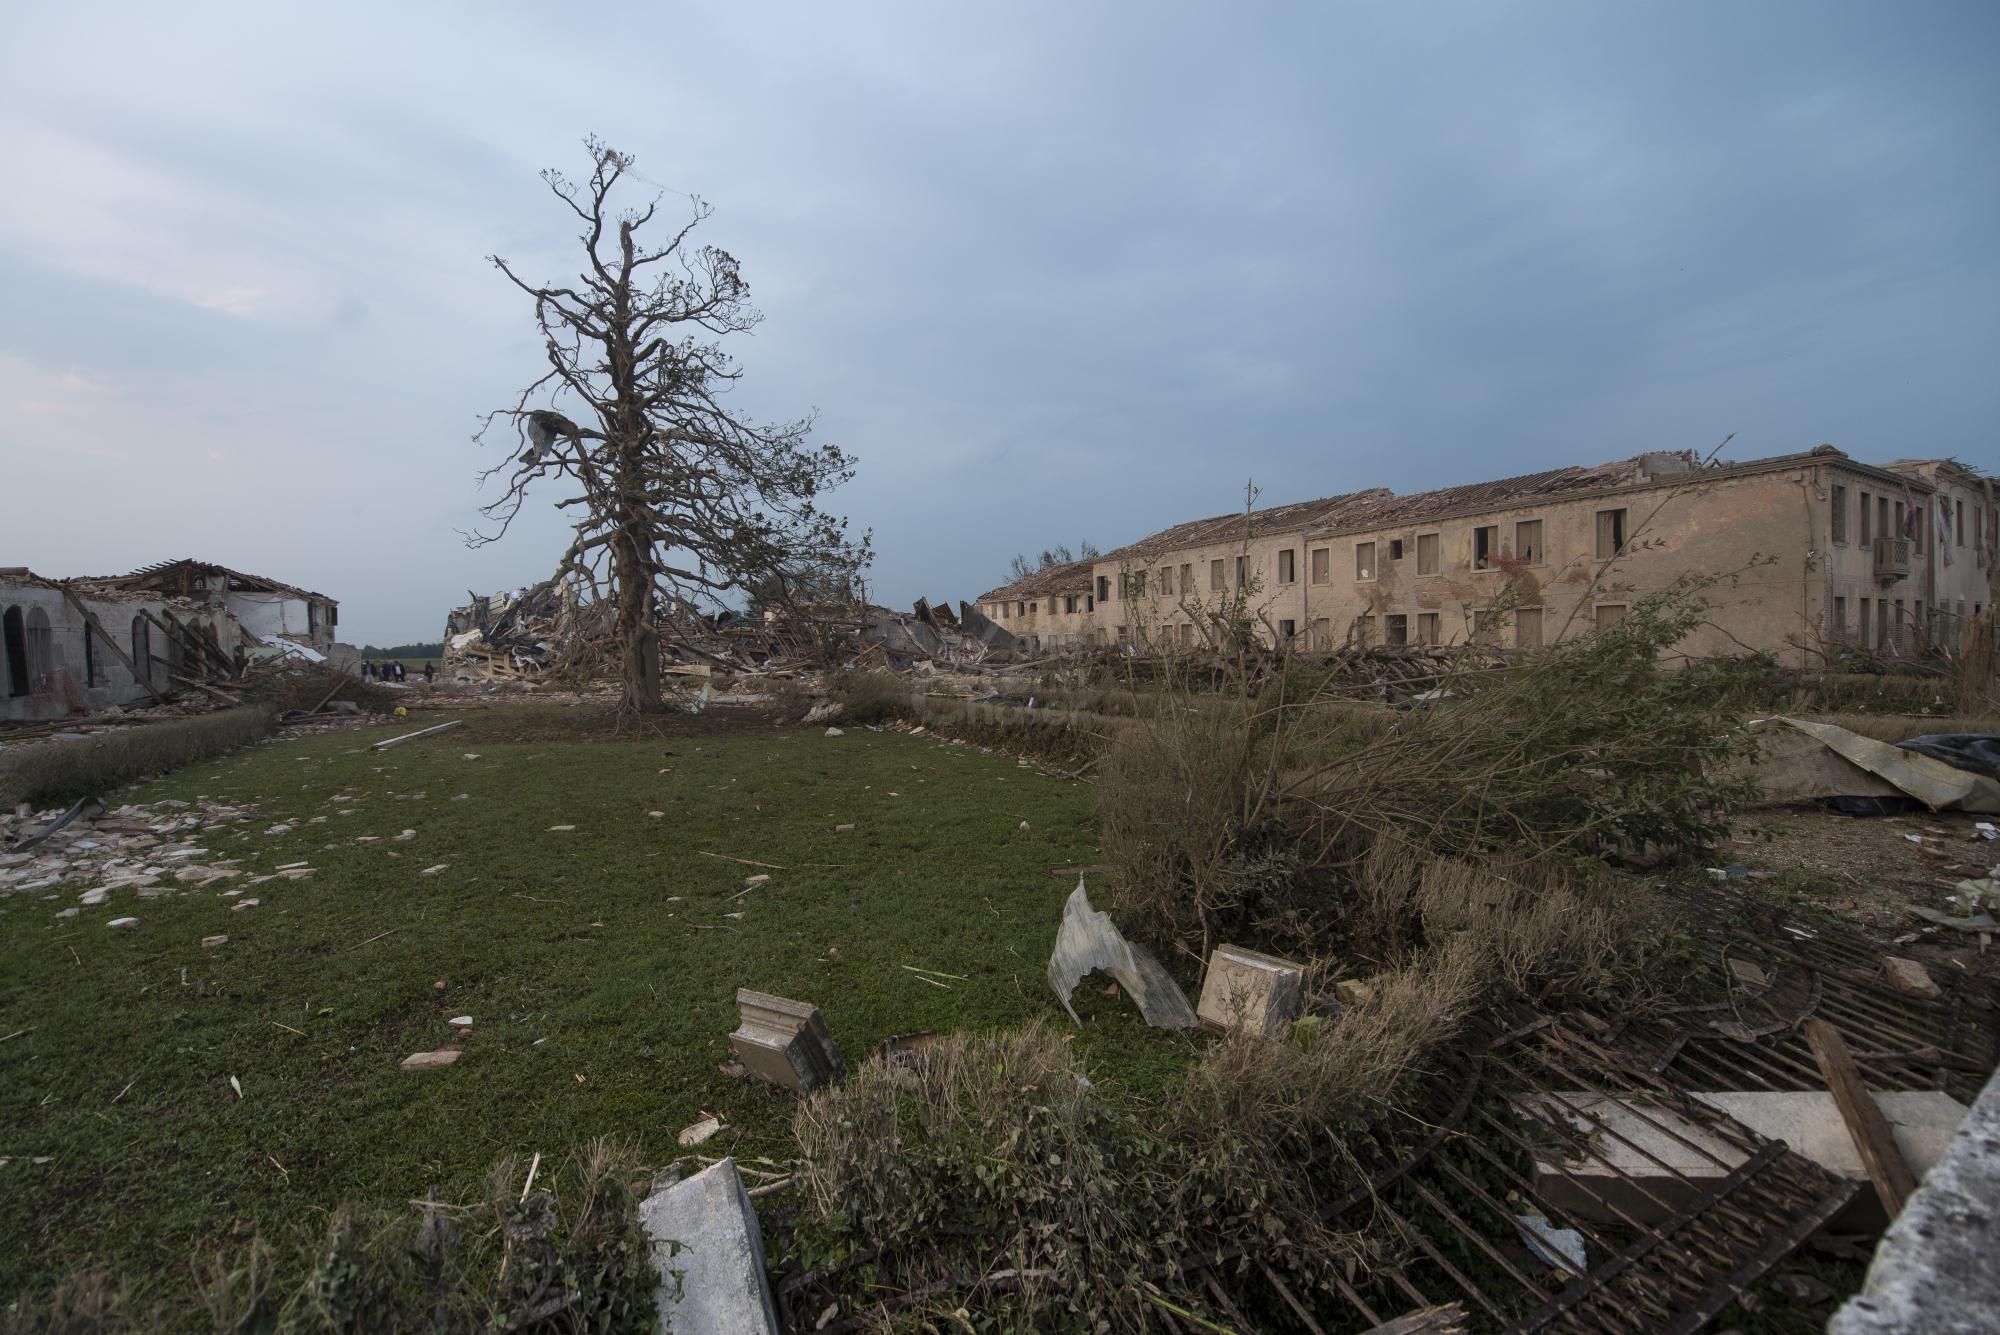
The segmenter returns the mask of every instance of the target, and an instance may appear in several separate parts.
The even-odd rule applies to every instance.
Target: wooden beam
[[[453,720],[435,726],[381,741],[373,744],[371,750],[382,751],[416,739],[432,735],[458,726],[464,720]]]
[[[1862,1078],[1840,1032],[1831,1023],[1815,1017],[1802,1027],[1861,1159],[1891,1222],[1895,1219],[1916,1187],[1915,1178],[1895,1143],[1891,1129]]]
[[[160,691],[151,681],[149,675],[141,673],[133,661],[77,596],[67,586],[57,585],[63,595],[84,619],[88,627],[96,632],[98,636],[127,668],[137,682],[145,687],[157,701],[164,704],[168,702],[168,696]]]
[[[198,668],[209,656],[209,648],[199,635],[189,626],[178,623],[168,624],[153,615],[149,610],[141,608],[139,613],[170,638],[178,637],[185,648],[193,648]],[[223,660],[225,675],[234,675],[234,664]]]

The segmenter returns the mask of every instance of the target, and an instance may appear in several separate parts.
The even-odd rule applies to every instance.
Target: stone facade
[[[1092,562],[1082,561],[1048,567],[980,595],[976,602],[981,613],[1025,642],[1030,653],[1085,647],[1101,642],[1097,604],[1091,581]]]
[[[1060,582],[1084,609],[1061,620],[1020,581],[987,594],[1017,635],[1039,630],[1043,644],[1127,643],[1157,650],[1203,646],[1232,620],[1247,622],[1262,641],[1322,650],[1353,642],[1453,644],[1477,639],[1505,648],[1533,648],[1616,620],[1633,601],[1687,576],[1720,575],[1707,623],[1680,648],[1691,657],[1760,650],[1806,667],[1840,644],[1906,653],[1925,641],[1955,644],[1962,620],[1993,605],[2000,524],[1990,480],[1948,461],[1905,461],[1874,467],[1826,446],[1807,453],[1710,467],[1679,454],[1662,454],[1401,496],[1379,488],[1245,514],[1215,516],[1165,530],[1088,562],[1087,579],[1065,566]]]

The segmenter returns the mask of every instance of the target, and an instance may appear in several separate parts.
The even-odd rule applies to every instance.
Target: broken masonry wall
[[[151,692],[93,631],[86,651],[87,623],[60,586],[33,578],[0,576],[0,612],[7,629],[0,675],[0,721],[49,720],[153,701]],[[182,689],[171,674],[205,675],[206,665],[190,662],[193,652],[141,614],[148,613],[158,622],[212,628],[225,654],[233,656],[245,645],[242,629],[227,612],[161,596],[105,596],[74,589],[75,595],[162,694]]]
[[[284,594],[231,590],[224,595],[224,606],[250,633],[266,641],[279,637],[307,642],[317,649],[318,619],[305,599]]]

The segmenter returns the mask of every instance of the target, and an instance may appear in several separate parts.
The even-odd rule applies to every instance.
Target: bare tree
[[[698,607],[780,572],[801,568],[861,570],[869,559],[870,537],[849,538],[846,519],[818,510],[815,498],[852,478],[855,460],[833,444],[809,445],[813,417],[767,426],[729,409],[722,400],[742,372],[720,341],[760,322],[734,256],[688,240],[712,210],[696,198],[689,218],[660,242],[639,239],[660,206],[657,196],[638,208],[616,211],[611,199],[633,160],[592,138],[590,177],[579,184],[551,168],[542,179],[581,223],[586,266],[572,285],[531,285],[498,255],[490,261],[532,300],[550,367],[507,408],[487,414],[475,439],[484,445],[498,423],[511,427],[507,457],[482,474],[482,483],[505,474],[506,492],[482,510],[498,529],[469,537],[475,547],[503,536],[536,482],[551,478],[566,492],[555,504],[573,516],[574,537],[557,570],[614,603],[625,715],[660,709],[658,611],[662,597]]]

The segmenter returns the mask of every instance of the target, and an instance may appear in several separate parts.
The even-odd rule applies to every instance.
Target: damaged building
[[[0,721],[40,721],[159,701],[191,681],[218,674],[239,676],[250,660],[277,655],[314,660],[339,657],[344,647],[336,644],[337,603],[327,596],[208,563],[184,559],[161,563],[121,576],[51,579],[23,567],[0,568],[0,622],[4,622],[5,694],[0,700]]]
[[[1267,643],[1326,649],[1346,644],[1487,644],[1529,649],[1618,620],[1633,601],[1689,575],[1734,575],[1710,594],[1711,616],[1685,647],[1697,656],[1758,650],[1804,666],[1841,647],[1894,655],[1928,644],[1956,644],[1964,621],[1992,607],[2000,524],[1994,479],[1947,460],[1899,461],[1878,467],[1824,445],[1806,453],[1707,466],[1691,454],[1665,452],[1405,495],[1378,488],[1175,525],[1089,561],[1042,571],[982,595],[981,610],[1028,643],[1054,648],[1109,644],[1188,650],[1208,643],[1234,618]]]

